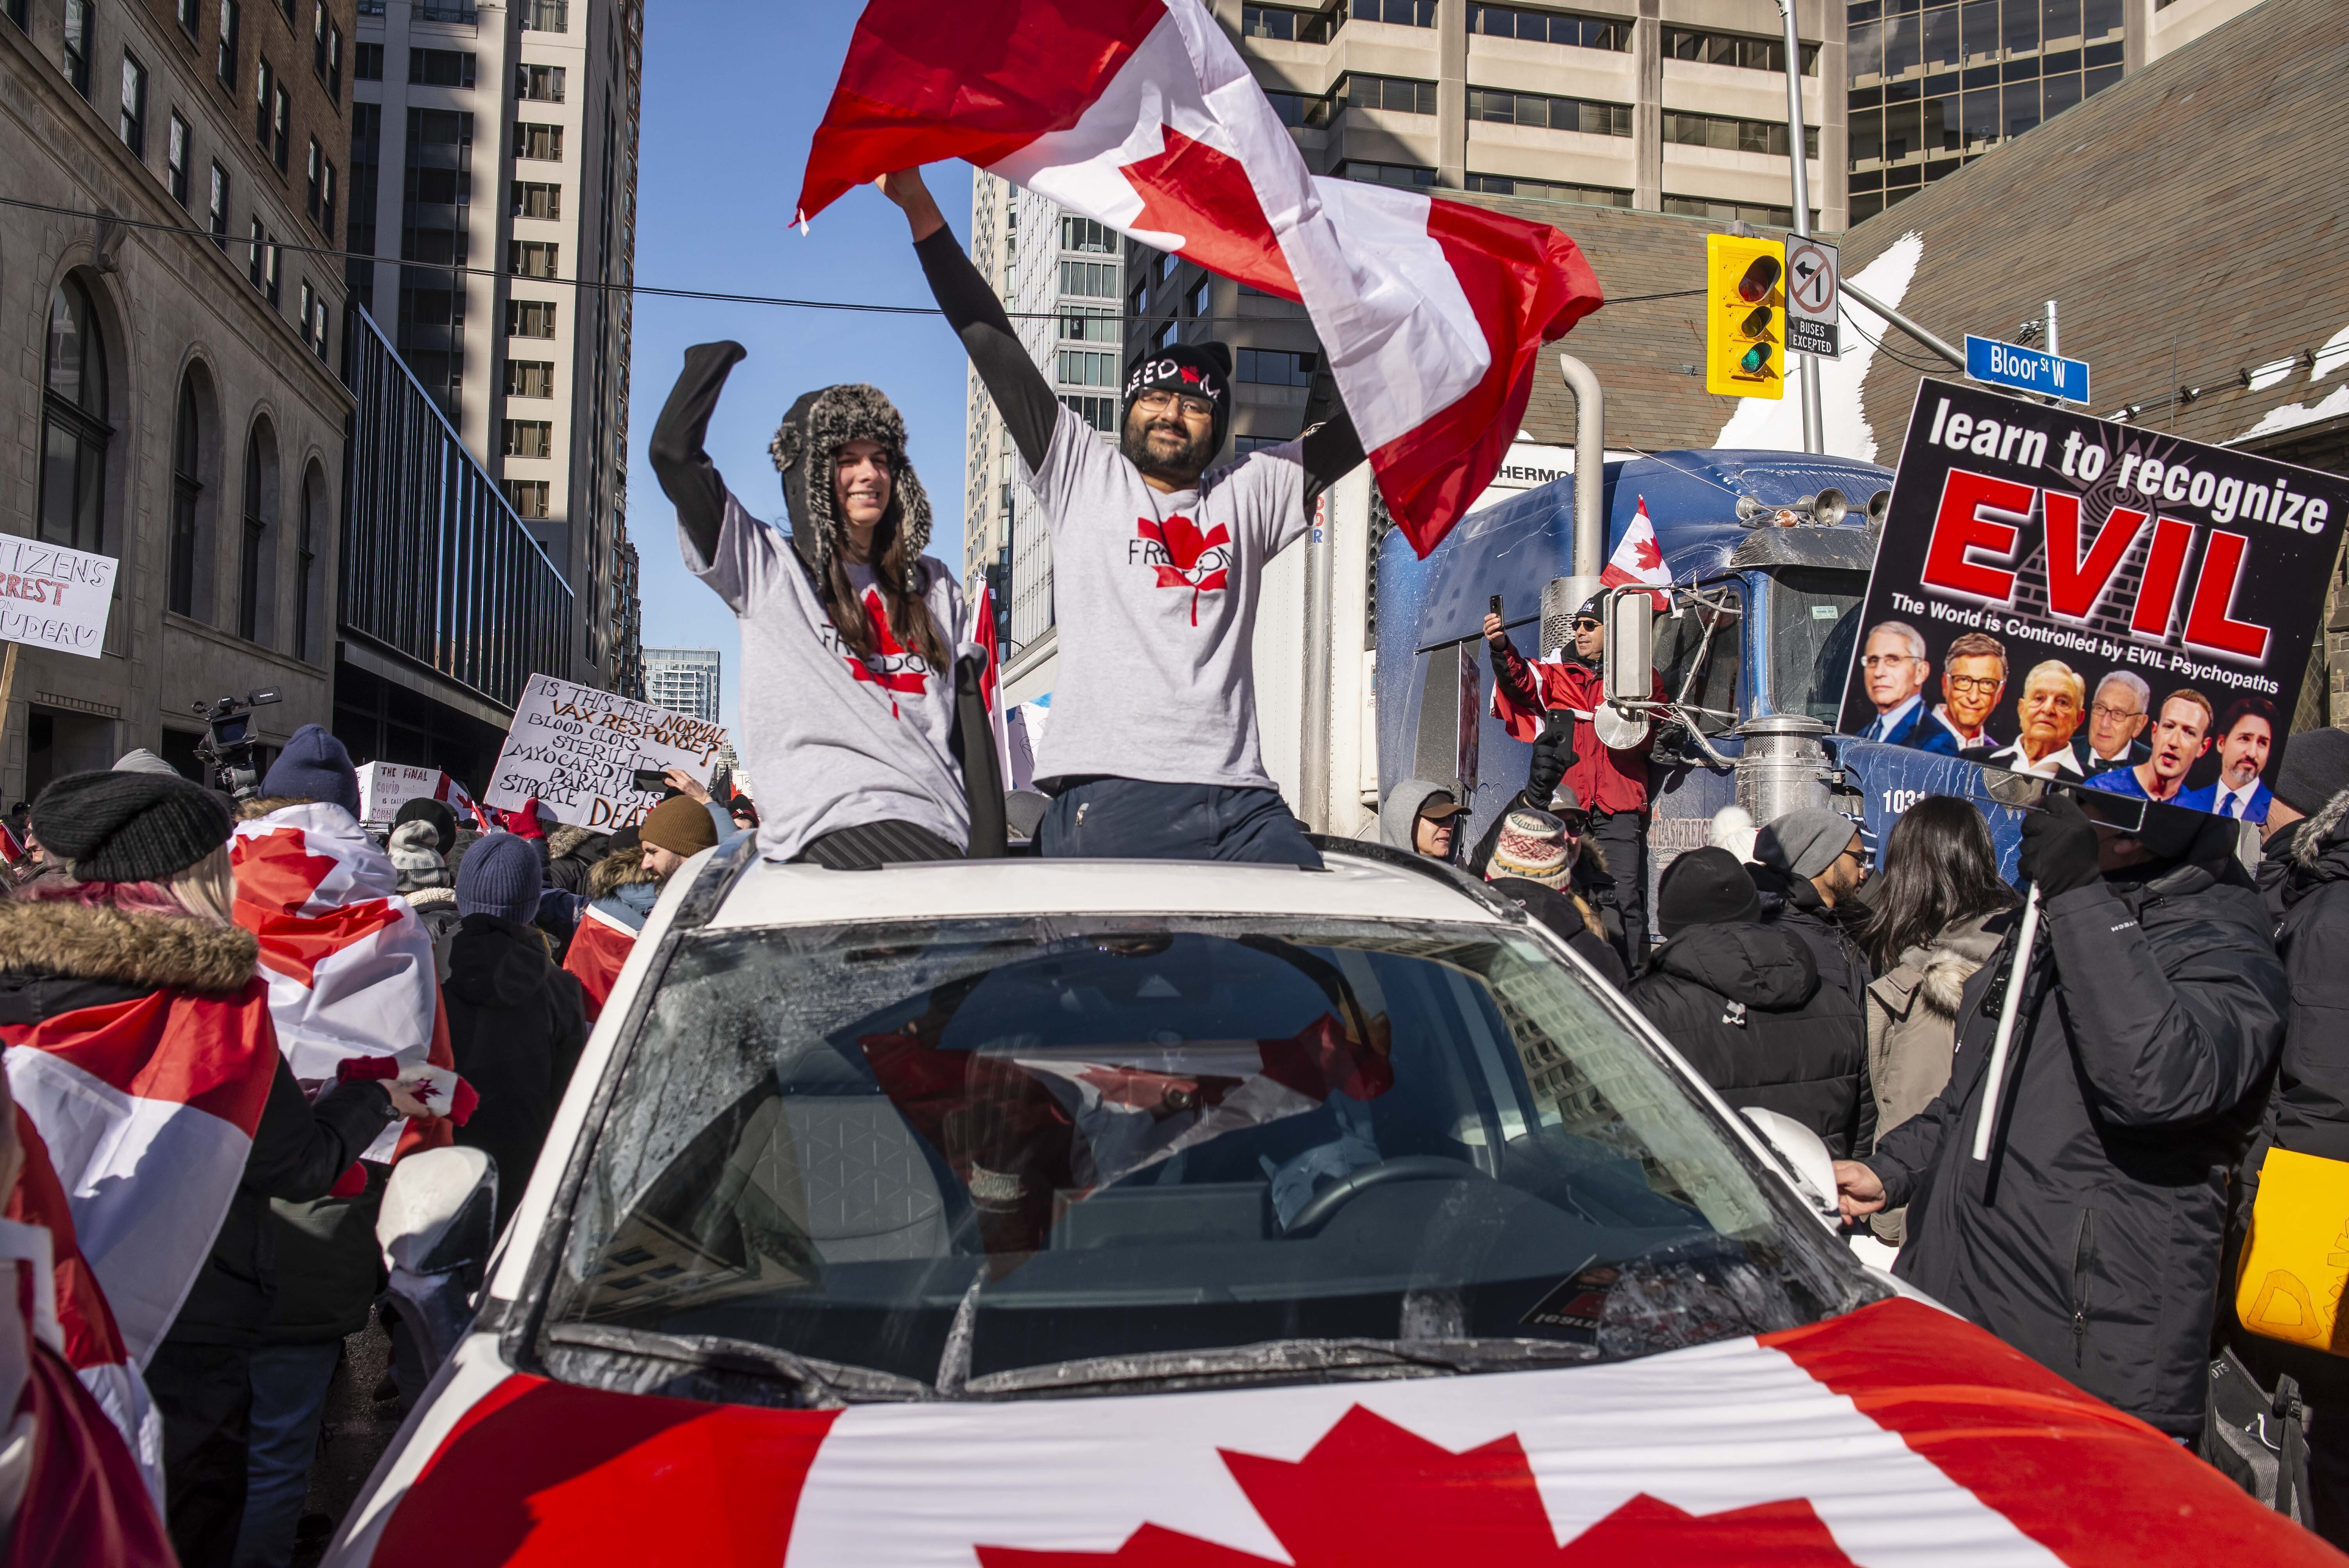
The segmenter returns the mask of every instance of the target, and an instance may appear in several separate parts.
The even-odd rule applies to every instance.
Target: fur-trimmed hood
[[[595,830],[571,825],[562,825],[552,830],[547,836],[547,852],[550,860],[561,859],[589,841],[600,836]]]
[[[2344,820],[2349,820],[2349,790],[2343,790],[2333,795],[2320,810],[2309,818],[2294,838],[2291,855],[2295,865],[2313,872],[2333,845],[2337,833],[2349,840],[2349,833],[2344,833]]]
[[[883,448],[893,479],[888,519],[905,542],[906,580],[898,586],[906,596],[918,598],[926,588],[920,562],[930,538],[933,516],[926,494],[906,455],[904,418],[884,393],[868,384],[839,384],[802,395],[787,412],[769,449],[781,478],[794,550],[820,583],[829,579],[831,564],[841,552],[845,529],[836,511],[832,479],[832,456],[848,440],[870,439]]]
[[[0,903],[0,977],[49,977],[100,982],[154,989],[175,988],[202,993],[229,994],[241,991],[254,974],[258,945],[252,933],[192,915],[171,916],[92,906],[68,899],[52,898]]]
[[[615,851],[597,861],[590,872],[588,895],[591,901],[610,897],[624,886],[650,883],[657,880],[656,874],[643,864],[641,846]]]
[[[1938,935],[1929,948],[1912,948],[1901,957],[1903,966],[1915,968],[1919,975],[1917,999],[1934,1014],[1951,1020],[1957,1016],[1965,983],[1995,953],[2002,935],[1986,929],[1991,922],[1998,920],[2002,932],[2006,922],[2000,918],[2008,913],[2001,909],[1968,921],[1955,922]]]

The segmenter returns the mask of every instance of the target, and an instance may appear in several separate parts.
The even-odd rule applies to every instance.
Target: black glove
[[[2096,833],[2093,823],[2078,805],[2065,794],[2051,792],[2040,809],[2025,813],[2019,865],[2023,878],[2037,886],[2043,903],[2101,880]]]
[[[1561,779],[1578,758],[1571,746],[1573,718],[1569,713],[1554,710],[1548,716],[1544,730],[1536,741],[1529,769],[1526,795],[1538,810],[1547,810]]]

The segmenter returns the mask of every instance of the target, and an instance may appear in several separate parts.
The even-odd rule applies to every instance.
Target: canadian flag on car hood
[[[617,1393],[502,1372],[480,1339],[460,1349],[439,1399],[418,1413],[337,1561],[388,1568],[470,1568],[595,1561],[746,1568],[873,1563],[905,1568],[1415,1568],[1433,1563],[1576,1568],[2166,1568],[2233,1562],[2311,1568],[2344,1560],[2147,1426],[2106,1407],[1968,1324],[1919,1303],[1896,1299],[1799,1329],[1576,1369],[1131,1397],[867,1404],[841,1412],[773,1409]]]
[[[238,824],[231,844],[237,923],[256,935],[279,1047],[306,1091],[336,1079],[342,1060],[357,1056],[391,1056],[408,1064],[453,1068],[430,938],[407,901],[397,896],[397,871],[349,812],[335,805],[316,802],[288,807]],[[362,1157],[388,1161],[399,1147],[403,1123],[394,1123]],[[447,1125],[436,1119],[409,1141],[447,1141]]]
[[[803,222],[854,185],[909,166],[957,156],[1135,239],[1268,293],[1305,303],[1393,517],[1421,554],[1428,552],[1493,479],[1522,419],[1538,348],[1603,303],[1599,283],[1573,242],[1557,230],[1412,190],[1311,176],[1291,137],[1233,46],[1198,0],[870,0],[861,17],[827,114],[814,139],[797,209]]]

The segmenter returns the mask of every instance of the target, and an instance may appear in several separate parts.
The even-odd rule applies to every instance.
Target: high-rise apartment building
[[[2256,0],[1973,0],[1936,4],[1931,0],[1864,0],[1847,5],[1850,217],[1856,223],[2035,127],[2249,8]]]
[[[645,691],[644,701],[714,724],[719,721],[721,655],[718,649],[647,648],[643,650]]]
[[[626,690],[636,676],[634,583],[626,531],[626,449],[643,0],[358,0],[350,248],[379,259],[351,263],[353,299],[368,309],[573,587],[579,626],[564,676]]]

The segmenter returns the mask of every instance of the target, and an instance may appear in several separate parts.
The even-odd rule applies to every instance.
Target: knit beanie
[[[355,768],[345,745],[321,726],[309,724],[297,728],[262,780],[260,793],[264,797],[294,797],[339,805],[357,816],[361,806]]]
[[[1229,380],[1233,366],[1232,350],[1220,341],[1195,345],[1174,344],[1147,356],[1132,370],[1123,387],[1120,426],[1141,393],[1163,387],[1179,394],[1206,397],[1214,407],[1210,452],[1220,452],[1232,418]]]
[[[502,832],[488,835],[471,846],[457,874],[457,903],[460,915],[487,914],[523,926],[535,918],[543,887],[543,871],[538,851],[532,844],[513,835]]]
[[[227,842],[234,820],[227,798],[180,778],[110,769],[73,774],[51,782],[33,807],[33,830],[46,851],[67,862],[71,875],[78,881],[117,882],[161,882],[197,863]]]
[[[1758,891],[1742,863],[1728,850],[1709,846],[1685,851],[1672,861],[1661,878],[1657,910],[1660,930],[1668,938],[1691,926],[1758,921],[1761,913]]]
[[[718,841],[717,829],[706,807],[686,796],[674,796],[661,802],[644,818],[637,830],[643,843],[687,857],[715,846]]]
[[[2337,792],[2349,787],[2349,730],[2329,727],[2301,731],[2289,737],[2272,791],[2276,797],[2304,816],[2317,815]]]
[[[441,888],[452,885],[450,872],[437,848],[436,830],[428,820],[415,819],[394,827],[388,844],[388,855],[398,874],[398,892],[403,894],[427,888]]]
[[[1806,880],[1823,874],[1844,852],[1859,830],[1850,819],[1830,809],[1812,808],[1787,812],[1759,830],[1754,842],[1754,858],[1762,864]]]
[[[183,776],[172,765],[150,749],[140,747],[125,754],[113,766],[113,771],[145,773],[160,777],[180,778]]]
[[[1521,878],[1554,888],[1566,882],[1571,864],[1563,821],[1548,812],[1522,809],[1507,813],[1495,843],[1487,874],[1488,880],[1508,877]]]
[[[394,834],[400,826],[416,821],[427,821],[434,830],[437,841],[434,847],[444,855],[453,847],[458,830],[458,820],[452,808],[441,800],[419,797],[409,799],[398,808],[393,819]]]

